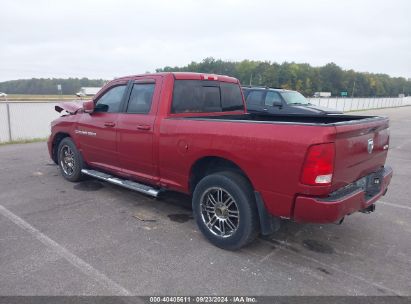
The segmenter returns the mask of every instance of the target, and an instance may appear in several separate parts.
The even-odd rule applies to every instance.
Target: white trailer
[[[80,97],[85,96],[92,96],[96,94],[101,88],[102,87],[81,87],[80,91],[77,93],[75,94]]]

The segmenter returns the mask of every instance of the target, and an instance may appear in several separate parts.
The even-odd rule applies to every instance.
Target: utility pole
[[[351,95],[352,99],[354,97],[355,83],[356,83],[354,79],[354,81],[352,93],[352,97]]]
[[[12,136],[11,127],[10,110],[10,106],[9,102],[6,102],[6,107],[7,119],[8,131],[9,141],[11,142],[13,140]]]
[[[252,76],[253,76],[251,72],[249,85],[251,88],[252,84]]]

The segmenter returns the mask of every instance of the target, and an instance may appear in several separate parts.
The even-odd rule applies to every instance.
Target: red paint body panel
[[[86,113],[79,114],[75,132],[88,132],[95,135],[86,135],[79,133],[75,133],[78,141],[80,142],[82,154],[87,163],[93,166],[110,169],[119,167],[116,137],[116,127],[108,127],[104,125],[107,123],[111,123],[116,124],[120,114],[116,113],[93,113],[93,115]]]
[[[357,210],[370,202],[361,202],[356,196],[347,198],[346,202],[323,203],[319,201],[334,191],[383,166],[385,162],[387,151],[382,148],[388,143],[388,120],[381,120],[343,125],[318,125],[314,124],[273,122],[267,123],[241,121],[211,120],[206,117],[214,115],[242,115],[245,111],[239,111],[208,113],[170,113],[175,79],[204,79],[205,75],[196,73],[159,73],[123,77],[107,84],[93,99],[96,100],[115,84],[144,79],[155,80],[155,88],[151,109],[148,114],[108,113],[85,113],[78,111],[76,115],[64,116],[53,122],[49,148],[51,155],[53,140],[57,133],[65,133],[72,137],[86,162],[92,166],[128,178],[180,192],[189,193],[189,181],[192,168],[197,161],[205,157],[220,157],[235,163],[247,175],[255,190],[261,194],[266,208],[270,214],[287,218],[295,217],[299,221],[331,222],[348,211]],[[335,143],[336,150],[333,179],[331,185],[321,186],[310,186],[301,184],[300,178],[307,151],[312,144]],[[210,75],[214,80],[239,84],[237,79],[228,76]],[[374,138],[376,152],[371,155],[367,154],[366,143],[369,138]],[[113,122],[113,127],[107,127],[106,122]],[[390,178],[386,178],[384,186],[388,185]]]

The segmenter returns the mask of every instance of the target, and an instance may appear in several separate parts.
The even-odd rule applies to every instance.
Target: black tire
[[[255,198],[252,187],[246,178],[239,174],[227,171],[212,174],[205,177],[196,185],[193,195],[192,201],[194,217],[199,228],[209,241],[218,247],[228,250],[237,250],[253,241],[257,237],[259,230],[259,221]],[[218,188],[222,190],[221,201],[227,201],[230,197],[234,200],[235,208],[231,203],[229,208],[237,209],[228,212],[224,209],[217,212],[217,208],[214,207],[214,215],[209,209],[215,200],[209,198],[209,195],[215,197],[215,193],[219,192]],[[238,222],[235,217],[229,226],[227,220],[220,217],[216,220],[217,215],[222,216],[225,214],[229,217],[231,213],[235,215],[238,210]],[[212,222],[218,221],[218,226],[211,227]],[[222,229],[227,235],[222,236]],[[230,229],[235,225],[236,229]]]
[[[67,180],[71,182],[77,182],[83,180],[83,175],[81,171],[84,167],[84,162],[80,153],[71,138],[67,137],[60,142],[58,147],[57,154],[58,163],[62,176]],[[67,151],[72,151],[72,156],[65,158]],[[71,166],[69,166],[70,162],[66,159],[72,159]]]

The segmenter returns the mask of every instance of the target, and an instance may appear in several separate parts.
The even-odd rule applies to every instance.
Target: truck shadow
[[[254,250],[259,251],[261,246],[265,247],[269,246],[271,249],[284,248],[299,254],[302,250],[307,250],[323,254],[332,254],[335,252],[333,247],[329,243],[323,240],[337,240],[340,238],[334,234],[333,229],[337,227],[335,224],[325,225],[299,224],[289,220],[282,220],[280,230],[271,235],[265,236],[259,236],[258,240],[247,247],[247,250]],[[192,216],[187,216],[188,212],[191,214],[192,210],[191,199],[189,196],[175,192],[165,192],[158,198],[161,202],[177,207],[183,212],[170,215],[168,215],[169,219],[176,222],[184,222],[192,219]],[[324,227],[330,228],[332,229],[324,229]]]
[[[333,254],[335,251],[331,245],[333,241],[338,242],[339,237],[335,230],[338,226],[332,224],[326,225],[302,224],[287,220],[282,220],[280,229],[272,235],[264,236],[260,235],[257,240],[246,247],[245,251],[255,254],[281,248],[297,253],[308,250],[314,252],[322,254]],[[88,179],[75,185],[74,188],[81,191],[95,191],[105,187],[110,188],[110,191],[118,191],[126,201],[135,207],[142,208],[141,211],[155,209],[155,213],[159,216],[163,218],[179,224],[191,221],[192,226],[196,228],[196,224],[193,220],[192,211],[191,197],[182,193],[167,191],[160,194],[158,198],[151,198],[138,193],[134,191],[122,188],[92,179]]]
[[[246,247],[246,251],[263,252],[272,249],[283,248],[298,253],[306,250],[322,254],[333,254],[335,251],[331,244],[334,242],[339,242],[339,238],[338,226],[333,224],[324,225],[306,224],[297,223],[289,220],[282,220],[280,229],[272,235],[264,236],[260,235],[258,239]],[[130,203],[136,207],[143,208],[155,209],[156,214],[163,218],[176,223],[185,223],[191,221],[194,228],[197,224],[193,221],[192,210],[191,197],[181,193],[170,191],[163,192],[156,198],[152,198],[133,191],[122,188],[92,179],[87,179],[75,185],[74,189],[82,191],[97,191],[107,186],[112,191],[117,191]]]

